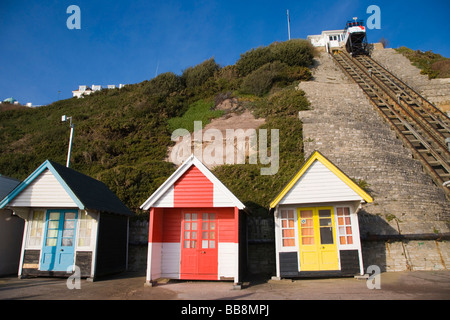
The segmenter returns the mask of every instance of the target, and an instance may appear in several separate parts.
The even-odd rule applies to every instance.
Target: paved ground
[[[13,277],[0,278],[0,300],[7,300],[176,300],[257,300],[261,302],[265,300],[393,300],[401,299],[414,300],[418,299],[445,300],[450,300],[450,271],[417,271],[413,272],[382,273],[380,281],[381,289],[368,289],[366,281],[352,278],[285,280],[272,280],[252,279],[244,283],[242,290],[234,290],[231,282],[191,281],[161,281],[154,287],[144,287],[145,277],[139,274],[127,273],[99,281],[91,282],[82,279],[80,283],[81,288],[69,290],[66,284],[68,280],[57,278],[42,278],[20,279]]]

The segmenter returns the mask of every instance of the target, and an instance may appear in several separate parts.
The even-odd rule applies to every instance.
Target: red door
[[[182,235],[182,240],[180,276],[181,279],[191,279],[216,280],[218,275],[217,225],[217,214],[211,212],[198,211],[194,212],[183,212]]]

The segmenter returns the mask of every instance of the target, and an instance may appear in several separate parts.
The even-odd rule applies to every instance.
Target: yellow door
[[[300,247],[300,271],[314,271],[339,270],[338,256],[334,224],[334,213],[332,207],[317,207],[315,208],[298,208],[298,215]]]

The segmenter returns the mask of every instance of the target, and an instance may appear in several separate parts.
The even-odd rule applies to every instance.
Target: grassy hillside
[[[214,172],[240,199],[252,208],[266,208],[274,194],[300,166],[303,160],[301,124],[296,118],[298,110],[306,109],[309,105],[303,93],[292,89],[299,80],[308,80],[311,76],[307,66],[312,64],[313,50],[305,40],[292,40],[250,50],[242,55],[235,65],[221,67],[212,58],[179,74],[164,73],[151,80],[117,89],[103,90],[81,99],[73,98],[56,102],[50,105],[37,108],[9,108],[0,105],[0,174],[23,179],[47,159],[65,164],[69,137],[69,125],[61,122],[61,115],[72,116],[75,128],[71,162],[71,167],[104,182],[133,210],[137,212],[140,205],[176,168],[165,160],[167,149],[173,142],[169,139],[173,130],[182,127],[192,131],[192,121],[202,120],[204,126],[211,118],[222,116],[222,111],[214,110],[216,98],[224,95],[238,98],[244,107],[251,109],[256,115],[267,118],[265,127],[280,129],[280,170],[276,176],[260,176],[259,165],[235,165],[219,167]]]
[[[431,52],[433,51],[428,51],[424,52],[419,50],[413,50],[406,47],[401,47],[396,49],[396,51],[404,55],[410,60],[412,64],[420,69],[422,74],[428,75],[429,79],[438,78],[450,78],[450,58],[443,57],[442,55]]]

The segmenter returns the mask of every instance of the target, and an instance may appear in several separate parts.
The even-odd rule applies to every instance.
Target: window
[[[352,229],[351,224],[350,213],[350,209],[347,207],[338,207],[337,210],[339,233],[340,244],[343,245],[349,245],[353,244]]]
[[[331,210],[327,209],[325,210],[319,210],[319,220],[320,234],[321,244],[332,244],[334,243],[333,236],[333,230],[331,214]]]
[[[295,246],[295,236],[294,215],[294,210],[281,210],[281,223],[282,239],[282,243],[283,247],[290,247]]]
[[[30,222],[30,233],[28,241],[28,246],[31,247],[39,247],[41,243],[41,239],[43,234],[44,216],[44,211],[34,211],[33,214],[32,218]]]
[[[216,231],[215,233],[216,227],[215,214],[213,213],[203,213],[202,216],[202,249],[215,249],[216,245]]]
[[[190,248],[194,249],[197,248],[197,223],[198,225],[197,217],[197,213],[185,213],[184,216],[184,245],[183,243],[184,248]]]
[[[79,229],[78,246],[81,247],[86,247],[90,246],[91,242],[91,238],[93,223],[93,219],[90,215],[85,212],[82,212],[80,216],[80,225]]]
[[[184,213],[183,248],[186,249],[194,249],[198,248],[205,249],[216,249],[217,229],[216,213]]]
[[[301,244],[304,245],[314,245],[315,243],[315,239],[313,211],[311,210],[302,210],[300,214],[301,234]]]

